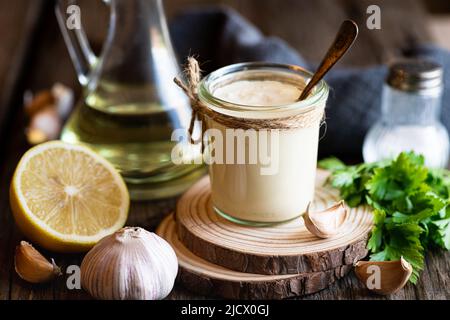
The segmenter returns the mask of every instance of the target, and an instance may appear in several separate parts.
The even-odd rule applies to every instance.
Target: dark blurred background
[[[205,6],[215,4],[227,5],[233,7],[251,21],[267,35],[279,36],[295,48],[310,62],[316,62],[335,35],[336,27],[344,18],[351,18],[364,25],[367,17],[366,8],[372,4],[378,4],[382,9],[382,29],[372,33],[366,28],[361,28],[361,34],[356,45],[343,61],[342,66],[364,66],[386,62],[412,43],[433,42],[450,49],[450,1],[445,0],[284,0],[165,0],[164,4],[169,21],[181,11],[194,6]],[[21,47],[29,45],[30,50],[24,54],[35,59],[32,61],[41,61],[41,56],[58,53],[58,59],[49,61],[44,65],[38,66],[40,72],[35,72],[32,76],[43,78],[38,82],[45,88],[59,80],[74,85],[75,75],[55,19],[52,0],[0,0],[0,89],[10,73],[19,71],[11,68],[20,53]],[[99,0],[78,0],[82,11],[82,21],[94,50],[100,50],[108,20],[108,8]],[[61,72],[52,78],[47,77],[48,70],[57,66]]]
[[[231,6],[259,28],[266,35],[280,37],[297,50],[308,62],[315,63],[320,58],[333,39],[340,22],[347,18],[352,18],[361,25],[365,25],[367,17],[366,10],[369,5],[378,4],[382,9],[382,29],[374,32],[362,27],[360,37],[355,45],[339,66],[352,67],[369,66],[382,63],[387,63],[392,59],[402,55],[402,51],[414,44],[433,43],[450,50],[450,0],[444,0],[196,0],[165,0],[164,4],[169,21],[182,11],[194,6],[223,5]],[[7,145],[13,128],[21,126],[22,93],[26,88],[35,91],[49,88],[57,81],[75,89],[79,95],[80,87],[76,79],[75,72],[56,21],[54,10],[54,0],[0,0],[0,144]],[[82,21],[94,51],[99,52],[103,43],[109,15],[108,7],[101,0],[78,0],[82,14]],[[20,141],[23,137],[17,136]]]

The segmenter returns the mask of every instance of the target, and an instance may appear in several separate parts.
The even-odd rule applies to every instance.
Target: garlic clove
[[[172,290],[178,270],[178,262],[175,252],[168,243],[157,235],[137,227],[126,227],[113,234],[102,239],[86,255],[81,264],[81,286],[94,297],[98,299],[109,300],[156,300],[165,298]]]
[[[47,141],[48,139],[46,133],[41,130],[38,128],[28,128],[26,131],[26,136],[27,140],[30,145],[35,145],[40,144]]]
[[[329,238],[334,236],[338,234],[347,217],[347,209],[343,200],[323,211],[317,212],[310,212],[310,203],[303,217],[305,223],[305,227],[313,234],[321,238]]]
[[[412,274],[413,269],[410,263],[406,261],[402,256],[401,259],[397,261],[360,261],[355,264],[355,273],[358,279],[370,290],[381,295],[388,295],[396,292],[403,288],[408,281]]]
[[[38,93],[34,96],[30,93],[26,93],[24,96],[25,110],[26,114],[31,118],[36,114],[49,106],[54,104],[55,100],[51,92],[52,91],[45,90],[47,91],[42,91]]]
[[[34,115],[31,120],[29,126],[26,131],[27,141],[32,145],[38,144],[44,142],[57,139],[62,128],[62,122],[54,105],[53,105],[41,110]]]
[[[57,109],[59,117],[63,120],[67,119],[72,110],[74,103],[74,93],[72,89],[60,83],[55,83],[52,88],[51,92],[55,100],[56,109]]]
[[[61,275],[61,269],[55,264],[54,259],[50,262],[35,249],[32,245],[25,241],[21,241],[19,245],[16,247],[15,254],[15,269],[17,273],[22,279],[32,283],[43,283],[49,281],[57,276]]]

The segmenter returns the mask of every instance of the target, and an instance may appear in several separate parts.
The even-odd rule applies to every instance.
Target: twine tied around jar
[[[263,129],[268,130],[276,129],[281,130],[285,130],[309,127],[324,119],[324,113],[325,106],[311,108],[293,116],[269,119],[263,119],[241,118],[224,114],[213,110],[203,103],[198,95],[198,88],[201,81],[201,70],[197,60],[193,57],[188,57],[184,73],[187,82],[183,82],[179,77],[175,77],[174,81],[185,93],[190,101],[192,112],[189,128],[188,130],[190,142],[194,145],[201,141],[202,153],[204,150],[203,135],[206,130],[206,117],[228,128],[248,130],[249,129],[259,130]],[[201,122],[201,128],[200,137],[197,141],[192,138],[195,122],[197,120]]]

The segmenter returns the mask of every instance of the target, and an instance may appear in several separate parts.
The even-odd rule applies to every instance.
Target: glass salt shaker
[[[382,117],[369,131],[365,138],[363,149],[364,162],[372,162],[385,159],[393,158],[403,151],[413,151],[424,156],[426,165],[435,168],[447,167],[449,154],[449,138],[447,130],[440,121],[441,103],[443,87],[443,70],[441,66],[431,61],[413,59],[415,60],[405,60],[394,64],[390,67],[389,74],[383,89],[382,104]]]

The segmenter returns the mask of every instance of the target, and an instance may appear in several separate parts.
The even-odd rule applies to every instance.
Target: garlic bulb
[[[155,234],[138,227],[126,227],[109,236],[105,237],[91,249],[82,261],[81,270],[81,281],[82,287],[97,299],[114,300],[155,300],[165,298],[172,290],[178,270],[178,262],[174,251],[166,241]]]
[[[344,224],[347,214],[347,209],[343,200],[325,210],[320,212],[310,212],[310,204],[308,207],[303,217],[305,223],[305,227],[313,234],[321,238],[329,238],[338,234],[340,227]]]
[[[397,261],[360,261],[355,264],[355,273],[358,279],[370,290],[378,294],[383,295],[393,294],[403,288],[411,276],[413,270],[411,264],[406,261],[402,256],[401,259]]]
[[[61,275],[61,270],[55,263],[53,260],[50,262],[35,249],[32,245],[25,241],[21,241],[19,245],[16,247],[14,260],[16,273],[23,279],[31,283],[42,283],[50,281],[57,276]]]

